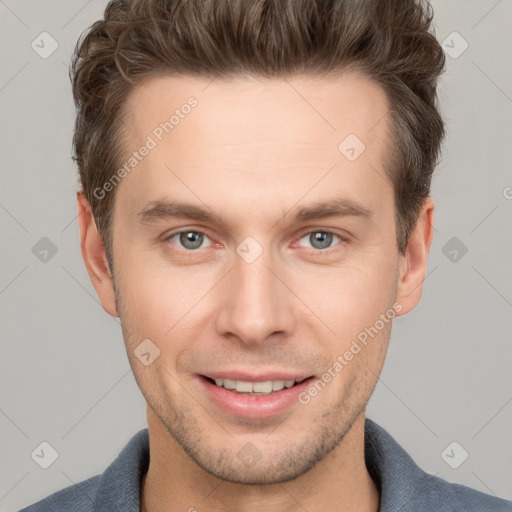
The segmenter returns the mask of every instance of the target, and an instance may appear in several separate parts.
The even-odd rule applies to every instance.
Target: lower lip
[[[271,417],[283,412],[298,402],[298,395],[306,389],[313,377],[308,378],[290,388],[283,388],[282,390],[273,392],[267,395],[252,395],[230,391],[226,389],[208,381],[205,377],[199,376],[200,383],[205,391],[207,397],[225,412],[229,413],[236,416],[254,419],[258,419]]]

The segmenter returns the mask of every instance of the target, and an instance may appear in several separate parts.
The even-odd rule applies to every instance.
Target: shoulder
[[[425,472],[416,464],[410,456],[386,430],[366,417],[365,428],[365,460],[368,470],[375,482],[379,484],[381,499],[380,512],[393,512],[397,510],[401,512],[512,512],[512,502],[484,493],[463,485],[451,483],[443,479]]]
[[[484,493],[463,485],[452,483],[438,477],[425,473],[419,484],[417,499],[423,505],[423,509],[428,510],[432,510],[456,512],[460,511],[469,512],[512,512],[512,501],[505,500],[489,494]]]
[[[102,474],[94,476],[88,479],[65,488],[23,509],[18,512],[102,512],[122,510],[124,512],[139,512],[140,483],[149,465],[149,438],[147,429],[143,429],[134,435],[115,459]]]
[[[97,491],[101,478],[101,474],[72,485],[54,493],[47,497],[23,509],[19,512],[67,512],[72,510],[74,512],[92,512],[94,509],[94,504]]]

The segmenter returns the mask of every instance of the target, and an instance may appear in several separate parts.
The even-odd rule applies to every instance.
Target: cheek
[[[131,259],[124,257],[122,277],[119,284],[119,293],[122,303],[122,322],[127,327],[129,343],[134,344],[143,339],[148,338],[154,341],[161,349],[167,352],[171,341],[173,346],[179,343],[180,337],[177,333],[186,326],[189,315],[193,315],[196,306],[211,285],[211,281],[205,273],[201,274],[188,270],[172,268],[159,262],[152,263],[149,258],[135,258]]]
[[[302,291],[301,295],[310,309],[334,332],[337,340],[346,340],[356,335],[366,327],[373,325],[388,308],[393,304],[396,289],[395,270],[391,262],[385,265],[377,261],[372,262],[336,268],[322,275],[303,275],[300,280]]]

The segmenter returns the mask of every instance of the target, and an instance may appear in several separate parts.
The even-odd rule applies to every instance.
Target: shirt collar
[[[143,476],[147,472],[149,465],[149,433],[147,427],[136,433],[113,462],[107,468],[103,474],[97,491],[94,512],[112,512],[121,510],[125,512],[140,512],[140,488]]]

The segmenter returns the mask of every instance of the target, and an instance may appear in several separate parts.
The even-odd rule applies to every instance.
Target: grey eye
[[[302,240],[306,239],[307,241],[313,249],[322,250],[331,247],[333,240],[333,236],[341,240],[339,236],[333,233],[325,231],[314,231],[307,234],[300,239]]]
[[[186,231],[175,234],[171,239],[179,237],[179,242],[183,248],[191,250],[197,249],[201,247],[204,241],[205,236],[202,233],[193,231]]]

